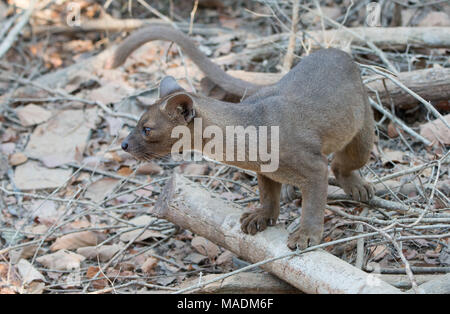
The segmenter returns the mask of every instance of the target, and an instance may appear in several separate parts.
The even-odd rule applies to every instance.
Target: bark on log
[[[252,263],[258,262],[290,252],[286,245],[288,235],[286,230],[281,226],[274,226],[254,236],[244,234],[240,229],[239,218],[243,211],[241,207],[235,204],[224,200],[193,182],[179,175],[175,175],[172,179],[168,181],[153,211],[156,216],[170,221],[210,240]],[[338,258],[322,250],[317,250],[297,256],[277,260],[263,265],[262,268],[306,293],[401,293],[401,291],[382,281],[373,284],[369,275]]]
[[[450,48],[450,27],[357,27],[348,29],[375,44],[378,48],[385,49],[402,49],[408,45],[412,46],[434,48]],[[302,31],[298,33],[299,38],[304,38],[304,43],[306,47],[310,46],[314,49],[320,48],[319,43],[323,45],[335,47],[345,47],[350,43],[354,45],[365,46],[366,42],[354,36],[344,29],[331,29],[333,30]],[[273,45],[274,43],[287,42],[289,37],[289,33],[283,33],[265,37],[260,39],[248,40],[247,48],[254,48],[266,45]]]
[[[409,72],[400,72],[398,78],[402,83],[425,99],[429,101],[446,100],[450,98],[450,68],[433,68],[429,69],[417,70]],[[231,75],[256,84],[272,84],[277,82],[283,75],[279,73],[264,73],[240,71],[226,71]],[[410,105],[418,102],[415,98],[389,80],[385,78],[386,87],[395,105],[401,108],[405,105]],[[389,103],[389,96],[383,84],[382,79],[370,81],[366,84],[369,95],[374,96],[376,91],[380,97],[383,103]],[[364,77],[364,79],[370,80],[378,76]]]
[[[417,70],[409,72],[401,72],[398,77],[401,82],[410,89],[428,101],[446,100],[450,98],[450,68],[432,68],[430,69]],[[384,79],[388,91],[393,100],[395,106],[401,108],[405,105],[417,104],[419,102],[412,96],[388,79]],[[377,91],[383,103],[389,103],[389,96],[384,87],[383,80],[377,80],[366,84],[368,93],[374,95],[371,89]]]

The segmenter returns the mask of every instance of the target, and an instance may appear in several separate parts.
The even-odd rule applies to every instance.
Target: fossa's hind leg
[[[362,178],[357,170],[363,167],[369,159],[374,140],[374,125],[372,113],[369,107],[367,111],[363,127],[352,140],[343,150],[338,152],[334,155],[331,167],[337,181],[341,188],[355,200],[366,201],[372,198],[374,193],[373,186]]]

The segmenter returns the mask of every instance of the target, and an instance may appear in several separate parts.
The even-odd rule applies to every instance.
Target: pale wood
[[[344,48],[350,45],[365,46],[367,40],[371,42],[379,48],[386,49],[402,49],[409,45],[414,47],[441,48],[450,48],[450,27],[356,27],[347,29],[366,40],[363,40],[354,36],[349,32],[343,29],[339,29],[306,31],[305,30],[298,32],[298,37],[303,38],[305,46],[314,49],[322,47],[335,47]],[[287,42],[289,38],[289,33],[281,33],[253,40],[248,40],[247,48],[254,48],[266,45],[273,45],[274,43]]]
[[[24,33],[25,38],[33,35],[52,34],[69,34],[87,32],[122,32],[131,31],[153,24],[166,24],[170,25],[171,24],[159,18],[139,19],[117,19],[109,17],[108,18],[96,19],[82,19],[79,26],[59,25],[37,25],[32,27],[32,31],[28,31]],[[219,33],[226,33],[232,31],[223,28],[201,25],[195,23],[193,30],[193,34],[200,34],[210,36],[215,36]],[[189,24],[181,22],[182,23],[175,23],[180,30],[187,31],[189,28]],[[244,34],[243,31],[236,31],[240,34]]]
[[[244,210],[242,207],[222,199],[216,194],[212,193],[186,178],[176,174],[172,179],[167,182],[165,188],[153,210],[153,214],[160,218],[165,219],[208,239],[250,262],[254,263],[291,253],[286,244],[288,236],[286,229],[279,225],[270,228],[253,236],[245,234],[240,230],[239,219]],[[369,275],[340,259],[322,250],[317,250],[297,256],[275,260],[260,267],[304,292],[309,293],[401,293],[401,291],[382,281],[373,285]]]
[[[411,282],[406,274],[375,274],[376,277],[400,289],[411,289]],[[436,280],[440,280],[446,275],[438,274],[415,274],[414,276],[416,281],[420,288],[424,284],[431,281],[435,282]],[[413,291],[410,292],[413,293]]]
[[[446,100],[450,98],[450,68],[433,68],[399,73],[398,78],[403,84],[426,100],[431,101]],[[390,104],[389,96],[393,98],[393,103],[400,108],[404,106],[419,103],[415,98],[389,80],[384,78],[386,89],[383,84],[383,80],[378,76],[363,77],[369,82],[366,85],[369,95],[374,97],[377,92],[383,103]],[[235,71],[226,71],[231,75],[250,82],[263,85],[273,84],[279,81],[283,75],[280,73],[263,73],[257,72]],[[373,80],[377,78],[381,79]]]
[[[299,1],[301,0],[295,0],[292,7],[291,33],[289,38],[289,42],[286,53],[284,57],[283,68],[283,72],[286,73],[291,69],[294,59],[294,53],[296,41],[296,34],[298,30],[299,14]]]

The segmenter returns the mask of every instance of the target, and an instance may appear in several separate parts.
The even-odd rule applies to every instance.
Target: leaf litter
[[[93,292],[125,284],[118,291],[127,292],[161,290],[178,287],[186,280],[210,273],[223,273],[242,267],[236,256],[208,240],[151,215],[152,209],[168,178],[175,172],[182,173],[226,199],[249,209],[257,206],[258,193],[256,176],[211,161],[191,162],[176,162],[164,159],[147,162],[138,162],[120,150],[120,144],[136,122],[117,113],[126,113],[137,118],[156,99],[155,84],[165,75],[174,75],[189,91],[192,83],[200,91],[201,72],[190,59],[181,57],[175,45],[153,42],[140,47],[120,69],[105,70],[100,66],[79,69],[69,74],[70,79],[52,92],[39,88],[29,95],[22,88],[7,98],[3,91],[12,91],[14,79],[0,86],[0,101],[8,103],[8,111],[0,111],[0,187],[0,293],[36,293]],[[434,144],[427,148],[389,121],[379,122],[377,143],[367,168],[361,172],[372,181],[419,166],[425,168],[378,183],[378,196],[384,200],[399,201],[408,206],[429,212],[434,217],[448,217],[450,196],[448,163],[441,162],[448,149],[450,132],[440,120],[433,120],[414,103],[407,109],[396,109],[396,114]],[[193,37],[215,62],[225,67],[260,72],[278,72],[279,53],[268,53],[264,58],[245,49],[245,40],[255,37],[248,29],[242,28],[243,35],[218,34],[207,36],[198,34]],[[20,42],[16,48],[27,52],[28,62],[40,62],[42,74],[54,73],[84,60],[105,48],[97,34],[77,34],[77,39],[61,41],[65,35],[50,37],[51,45],[47,48],[41,43]],[[412,267],[437,267],[443,269],[450,266],[448,237],[436,237],[449,232],[449,224],[422,223],[419,219],[417,226],[398,231],[396,236],[402,240],[402,252]],[[363,206],[338,197],[344,193],[340,188],[330,185],[329,194],[335,196],[329,202],[332,210],[326,210],[324,242],[354,235],[358,231],[352,218],[361,214]],[[376,265],[380,271],[390,270],[405,271],[396,249],[379,234],[364,241],[363,270],[370,271],[369,265]],[[212,19],[236,31],[244,24],[253,25],[262,35],[269,24],[262,18],[243,12],[230,17],[215,9],[200,9],[194,23],[207,23]],[[297,192],[282,202],[279,223],[288,226],[298,218],[301,195]],[[443,13],[423,9],[424,17],[410,17],[412,26],[449,25]],[[64,16],[65,6],[54,2],[47,11],[34,12],[31,27],[55,25],[39,25],[45,21],[54,21],[45,15]],[[328,247],[329,251],[353,265],[357,258],[356,242]],[[413,69],[442,65],[449,51],[436,49],[421,53],[429,64],[413,63]],[[367,218],[389,221],[417,217],[394,210],[382,209],[370,211]],[[336,3],[322,7],[324,14],[338,20],[343,8]],[[100,4],[86,2],[84,14],[88,18],[104,11]],[[312,13],[303,15],[304,22],[312,29],[321,29],[321,21]],[[354,48],[353,53],[358,62],[375,63],[380,61]],[[175,7],[180,15],[189,20],[190,4],[185,3]],[[347,26],[359,26],[365,18],[356,11]],[[404,71],[412,64],[396,56],[397,65]],[[115,16],[128,17],[114,2],[107,11],[115,9]],[[266,12],[267,6],[254,2],[252,12]],[[10,63],[22,63],[18,55],[6,54]],[[31,68],[23,66],[23,78],[35,75]],[[147,13],[144,8],[134,4],[133,12]],[[448,107],[441,106],[444,118],[449,121]],[[0,69],[12,72],[13,68],[2,64]],[[402,24],[408,15],[409,10],[404,10]],[[164,9],[163,4],[158,4],[157,9]],[[340,210],[351,216],[341,216]],[[142,281],[153,286],[141,286]]]

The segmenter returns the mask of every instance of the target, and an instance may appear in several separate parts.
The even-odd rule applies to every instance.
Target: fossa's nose
[[[128,147],[128,142],[127,141],[123,141],[121,145],[121,148],[125,151],[127,151]]]

